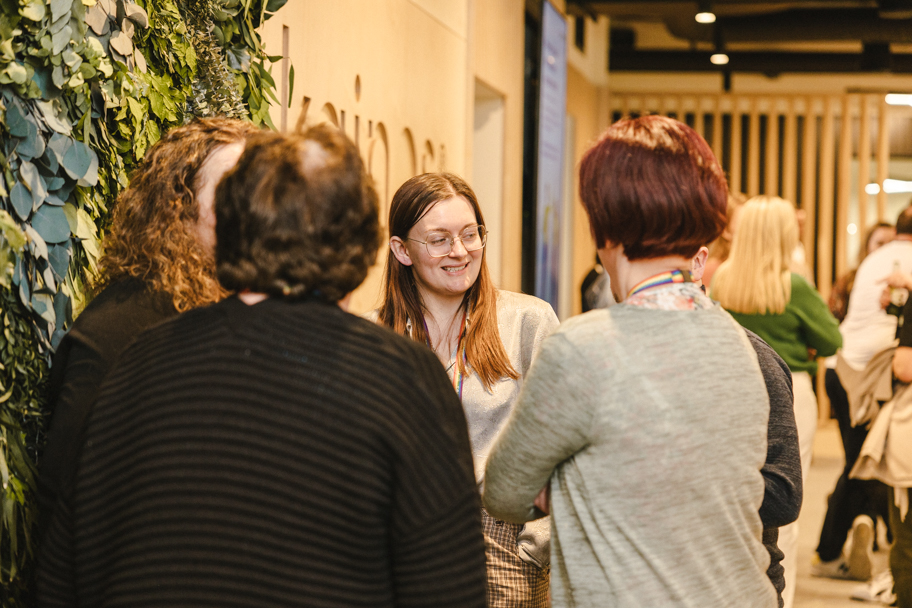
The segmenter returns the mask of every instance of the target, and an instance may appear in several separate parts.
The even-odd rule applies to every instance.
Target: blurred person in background
[[[713,275],[720,265],[727,259],[730,254],[732,239],[737,226],[737,217],[747,198],[741,193],[733,193],[729,192],[726,210],[726,227],[722,234],[708,246],[708,255],[703,272],[702,284],[708,288],[711,284]]]
[[[836,371],[837,357],[829,357],[826,361],[825,389],[834,415],[837,420],[845,457],[845,466],[830,496],[816,551],[817,557],[812,568],[812,575],[832,578],[866,580],[872,576],[869,549],[873,549],[876,538],[876,523],[879,515],[888,523],[887,487],[877,480],[852,479],[849,475],[857,460],[862,446],[868,434],[867,426],[852,426],[848,396]],[[840,322],[845,320],[858,269],[867,257],[894,238],[896,229],[889,223],[879,223],[870,229],[859,252],[858,266],[841,277],[834,286],[829,301],[829,309]],[[847,550],[843,550],[851,529],[853,541]]]
[[[741,210],[738,230],[734,236],[731,254],[716,273],[712,287],[712,295],[741,325],[759,335],[787,364],[792,373],[794,409],[801,455],[802,476],[805,483],[810,466],[817,421],[817,402],[812,381],[817,368],[812,352],[819,356],[832,356],[842,343],[837,322],[814,287],[798,274],[790,271],[793,253],[798,239],[798,226],[793,205],[779,197],[761,196],[750,199]],[[784,604],[787,608],[793,605],[797,572],[797,523],[793,523],[779,530],[779,546],[784,554],[785,581]]]

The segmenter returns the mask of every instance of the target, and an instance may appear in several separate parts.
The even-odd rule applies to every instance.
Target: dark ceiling
[[[773,2],[738,0],[717,0],[713,2],[647,0],[640,1],[567,0],[567,12],[578,17],[608,16],[611,20],[610,67],[611,71],[704,71],[759,72],[771,75],[798,72],[912,73],[912,0],[800,0]],[[717,17],[714,24],[699,24],[693,17],[706,4]],[[729,63],[722,67],[711,64],[709,58],[718,49],[729,55]],[[653,33],[647,45],[640,40],[644,27]]]

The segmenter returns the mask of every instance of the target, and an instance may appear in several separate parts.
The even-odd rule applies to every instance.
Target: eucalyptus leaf
[[[37,208],[44,201],[48,194],[46,185],[36,166],[32,162],[25,161],[20,165],[19,172],[23,182],[30,191],[33,201],[33,208]]]
[[[133,46],[131,38],[122,31],[118,31],[117,33],[111,36],[109,43],[112,49],[123,56],[131,55],[133,51]]]
[[[45,241],[51,243],[58,243],[66,241],[70,238],[70,231],[66,215],[63,208],[49,205],[42,205],[34,214],[32,221],[32,226]]]
[[[57,54],[61,53],[66,48],[70,42],[72,34],[72,29],[68,25],[52,35],[52,53]]]
[[[33,203],[31,194],[25,186],[20,182],[16,182],[11,189],[10,196],[11,203],[18,217],[23,221],[27,220],[32,210]]]
[[[55,21],[62,16],[70,11],[73,0],[51,0],[50,5],[51,6],[52,20]]]
[[[11,135],[22,138],[28,136],[28,123],[24,113],[17,102],[7,108],[6,117],[6,124]]]
[[[48,248],[49,252],[48,259],[50,265],[59,281],[63,281],[66,275],[70,260],[69,242],[65,244],[53,244]]]
[[[48,69],[44,66],[40,66],[35,69],[31,79],[38,87],[41,93],[42,98],[49,99],[59,96],[59,89],[53,86],[52,75],[52,70]]]
[[[76,207],[70,203],[64,203],[63,209],[68,225],[70,232],[80,238],[78,227],[78,216]]]
[[[26,18],[36,22],[41,22],[46,15],[46,8],[43,0],[28,0],[25,6],[19,9],[19,14]]]
[[[32,307],[37,314],[51,325],[56,325],[56,316],[53,304],[53,299],[50,295],[42,293],[32,293],[31,303]]]
[[[29,240],[30,248],[35,256],[39,258],[47,259],[49,254],[46,242],[34,227],[26,225],[24,230]]]
[[[94,164],[97,171],[97,158],[94,152],[81,142],[77,140],[71,140],[71,144],[60,161],[66,172],[71,178],[79,180],[86,178],[91,166]]]
[[[85,22],[92,30],[96,34],[100,36],[109,33],[110,29],[110,22],[107,13],[101,3],[97,3],[86,11]]]
[[[46,179],[46,183],[48,191],[51,192],[55,191],[62,187],[65,183],[65,178],[58,176],[54,176]],[[53,158],[56,163],[56,157],[47,154],[42,158]],[[56,169],[53,171],[56,172]]]
[[[125,4],[124,9],[126,18],[130,20],[140,27],[145,28],[149,27],[149,18],[145,10],[140,6],[136,4]]]
[[[39,101],[35,103],[39,109],[46,124],[55,132],[67,135],[72,132],[72,127],[70,123],[61,119],[57,113],[57,108],[55,103],[50,101]]]
[[[18,155],[30,160],[39,157],[44,154],[45,148],[45,144],[44,139],[41,135],[33,117],[27,116],[26,121],[28,132],[26,137],[21,141],[17,148]]]

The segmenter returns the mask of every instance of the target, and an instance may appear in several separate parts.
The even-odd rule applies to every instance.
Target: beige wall
[[[282,55],[283,28],[287,27],[288,53],[295,70],[293,98],[287,121],[288,131],[300,125],[305,97],[310,99],[307,122],[319,122],[326,119],[323,108],[331,104],[339,124],[344,111],[344,131],[357,142],[377,184],[381,200],[381,213],[385,223],[390,198],[400,184],[413,175],[424,171],[448,170],[463,175],[466,169],[466,125],[469,114],[466,76],[469,0],[442,1],[424,0],[294,0],[281,9],[274,18],[265,23],[262,34],[269,55]],[[383,249],[365,284],[354,293],[352,309],[359,312],[377,306],[385,253]],[[274,107],[272,116],[279,126],[281,111]],[[276,65],[273,70],[279,83],[282,77]],[[360,95],[356,90],[356,79],[360,80]]]
[[[501,197],[485,197],[480,201],[492,234],[501,240],[495,255],[491,255],[492,273],[502,288],[519,291],[521,282],[522,156],[524,60],[524,0],[297,0],[290,2],[265,24],[262,33],[269,55],[282,55],[285,46],[295,73],[292,103],[283,115],[288,132],[305,124],[332,120],[357,142],[379,189],[384,223],[392,193],[410,176],[424,171],[449,170],[473,181],[473,162],[486,162],[489,157],[502,164],[502,177],[495,186]],[[587,22],[587,54],[576,50],[569,35],[571,74],[568,81],[568,113],[575,118],[573,166],[577,165],[582,151],[607,125],[607,19]],[[502,100],[502,151],[474,150],[476,90],[487,100]],[[575,247],[573,251],[574,312],[579,311],[579,283],[589,269],[594,251],[582,209],[575,202],[573,218]],[[377,306],[386,252],[384,248],[364,285],[355,292],[351,308],[357,313]],[[279,62],[272,67],[280,91],[287,80]],[[272,117],[281,129],[283,111],[276,106]],[[563,0],[554,2],[563,11]]]

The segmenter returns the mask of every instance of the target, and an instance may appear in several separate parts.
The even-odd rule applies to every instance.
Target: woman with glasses
[[[468,423],[477,481],[482,484],[488,451],[507,420],[518,395],[522,381],[540,344],[559,324],[555,313],[547,303],[528,295],[496,290],[485,263],[484,250],[487,234],[479,204],[472,189],[460,177],[446,173],[428,173],[411,178],[395,193],[389,214],[390,248],[387,261],[383,302],[374,320],[431,348],[440,360],[462,402]],[[525,526],[498,521],[483,512],[488,572],[488,599],[490,608],[511,607],[535,608],[547,606],[550,526],[548,520]]]

